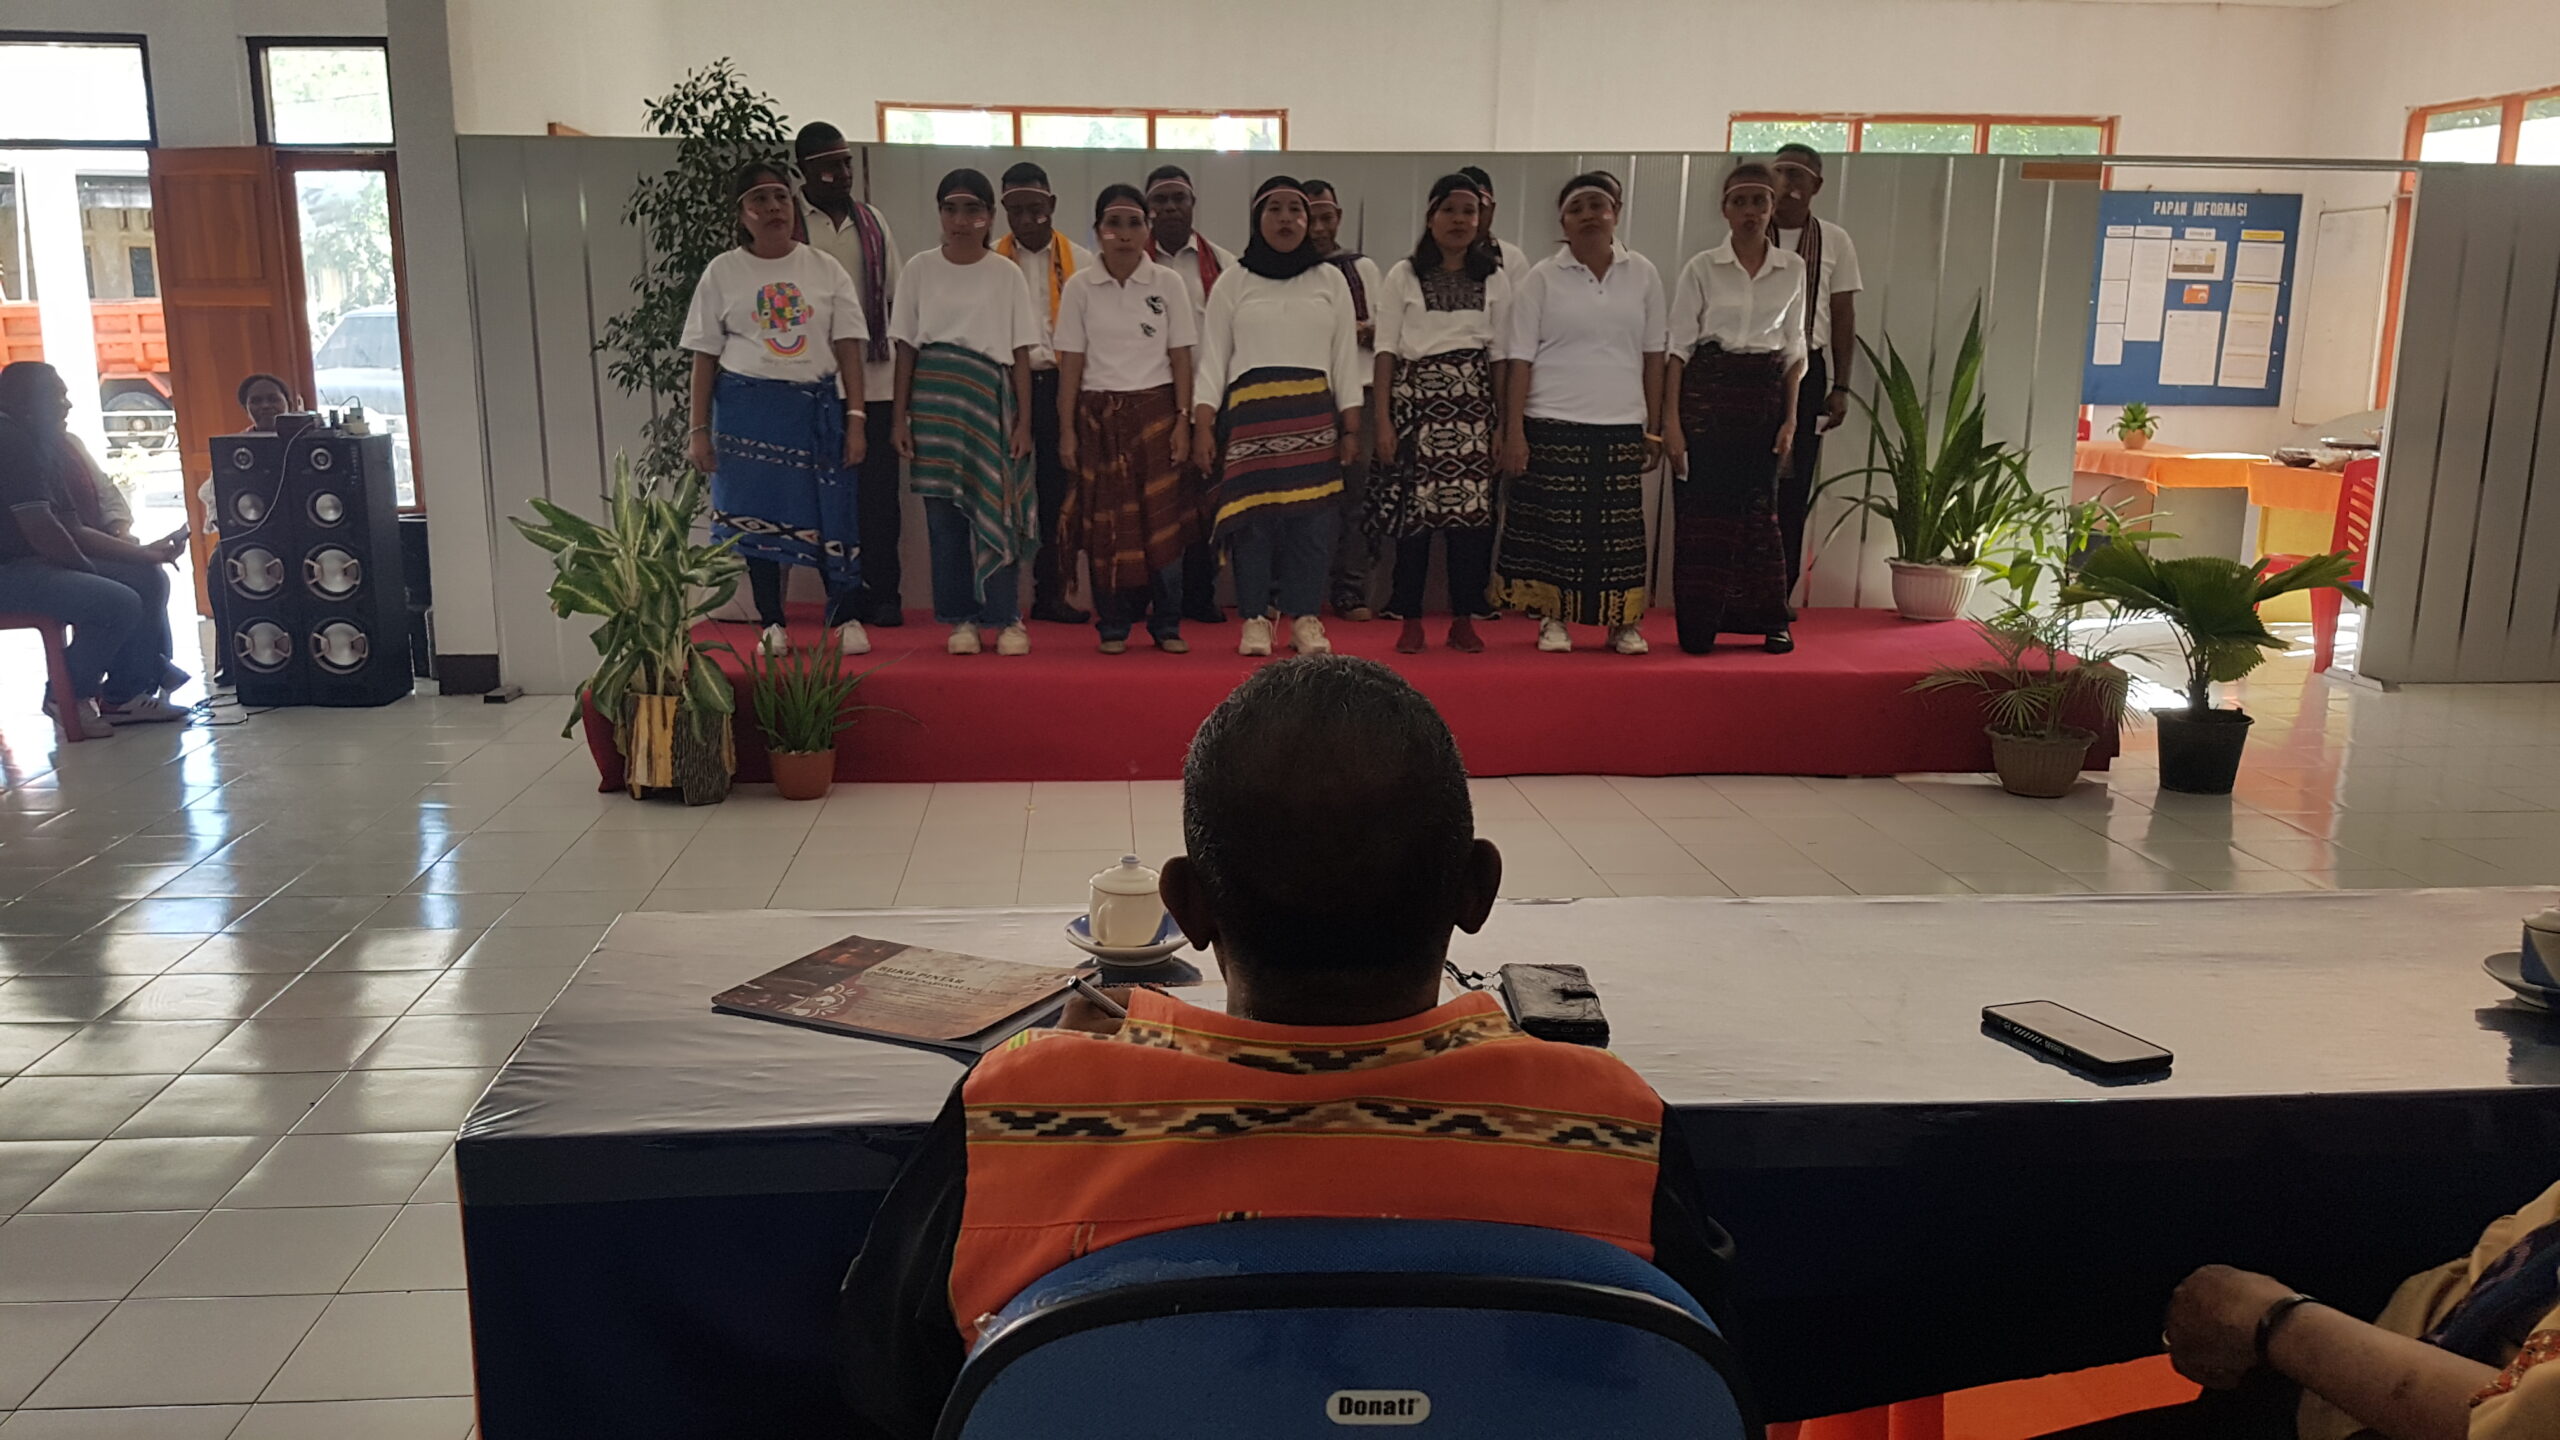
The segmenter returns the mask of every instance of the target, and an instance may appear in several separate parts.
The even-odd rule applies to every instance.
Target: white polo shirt
[[[1647,418],[1643,358],[1666,350],[1669,306],[1657,268],[1642,255],[1627,251],[1608,265],[1606,276],[1596,275],[1565,249],[1531,267],[1514,293],[1505,358],[1532,364],[1526,414],[1540,418],[1595,425],[1643,424]]]
[[[1195,319],[1178,275],[1164,266],[1142,259],[1127,281],[1114,279],[1100,260],[1078,270],[1065,284],[1053,340],[1057,352],[1083,354],[1082,390],[1120,392],[1152,390],[1174,383],[1170,351],[1197,346]]]
[[[1855,246],[1848,232],[1838,224],[1816,218],[1822,234],[1821,273],[1815,277],[1816,298],[1810,316],[1810,350],[1817,352],[1826,351],[1831,341],[1832,296],[1862,291],[1863,283]],[[1796,252],[1802,233],[1801,229],[1774,231],[1776,244],[1791,254]]]
[[[1032,350],[1032,369],[1047,370],[1055,368],[1054,335],[1056,316],[1050,305],[1050,285],[1057,246],[1065,246],[1070,262],[1069,283],[1097,264],[1094,254],[1053,229],[1050,246],[1034,252],[1016,243],[1011,261],[1021,270],[1031,295],[1035,319],[1039,327],[1041,340]],[[1059,292],[1062,306],[1064,291]]]
[[[1685,358],[1703,341],[1712,341],[1728,352],[1779,354],[1791,365],[1805,358],[1805,263],[1793,254],[1771,245],[1756,276],[1745,270],[1728,240],[1690,259],[1679,276],[1670,307],[1669,353]]]
[[[1199,257],[1204,246],[1211,258],[1213,273],[1220,280],[1235,272],[1239,263],[1236,254],[1195,232],[1180,250],[1151,256],[1155,262],[1173,270],[1181,282],[1192,304],[1195,331],[1203,325],[1210,290],[1204,287],[1200,272]]]

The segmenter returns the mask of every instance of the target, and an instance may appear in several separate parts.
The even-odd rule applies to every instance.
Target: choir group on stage
[[[868,651],[867,625],[900,625],[900,469],[924,504],[934,613],[954,654],[1029,652],[1018,574],[1032,570],[1031,619],[1096,625],[1103,653],[1121,653],[1141,623],[1159,650],[1185,651],[1182,622],[1223,623],[1215,589],[1222,556],[1241,621],[1240,655],[1329,650],[1321,611],[1367,621],[1372,567],[1387,558],[1399,651],[1419,652],[1434,538],[1443,550],[1450,649],[1482,651],[1475,624],[1510,609],[1538,619],[1541,651],[1572,650],[1574,626],[1600,627],[1616,653],[1643,654],[1648,566],[1642,475],[1667,459],[1674,512],[1673,603],[1681,649],[1702,654],[1727,634],[1785,653],[1819,435],[1844,415],[1859,270],[1848,235],[1809,213],[1823,161],[1801,145],[1731,167],[1721,184],[1725,239],[1687,262],[1674,283],[1616,239],[1623,191],[1605,171],[1575,176],[1556,197],[1562,247],[1539,262],[1491,233],[1497,197],[1472,166],[1435,181],[1414,249],[1387,268],[1338,246],[1341,200],[1326,182],[1273,175],[1256,189],[1240,256],[1197,233],[1190,176],[1171,164],[1094,198],[1091,251],[1054,228],[1057,199],[1039,166],[950,171],[935,189],[941,243],[903,261],[879,212],[852,195],[853,155],[837,129],[815,123],[797,136],[797,186],[779,166],[749,165],[735,177],[739,242],[703,272],[682,342],[693,355],[689,458],[712,479],[714,536],[736,536],[769,653],[784,647],[783,566],[819,569],[843,653]],[[1080,556],[1095,613],[1067,600]]]

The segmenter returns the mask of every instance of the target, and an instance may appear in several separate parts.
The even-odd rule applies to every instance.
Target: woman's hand
[[[1194,424],[1192,446],[1192,461],[1195,469],[1205,476],[1214,475],[1217,461],[1215,433],[1213,427]]]
[[[1506,433],[1499,448],[1498,468],[1505,477],[1524,475],[1529,467],[1529,449],[1523,432],[1513,430]]]
[[[1663,452],[1669,463],[1671,473],[1675,479],[1685,480],[1689,474],[1688,454],[1684,431],[1676,418],[1665,428],[1663,436]]]
[[[1337,440],[1337,462],[1347,470],[1357,465],[1361,454],[1361,439],[1357,426],[1343,428]]]
[[[1026,415],[1017,420],[1010,437],[1010,455],[1016,460],[1030,458],[1034,453],[1034,447],[1029,419]]]
[[[1376,432],[1374,457],[1379,466],[1392,466],[1396,461],[1398,450],[1398,441],[1392,427],[1382,419]]]
[[[1783,464],[1791,456],[1794,437],[1797,429],[1797,418],[1791,409],[1779,428],[1773,444],[1773,452]]]
[[[1643,460],[1644,468],[1649,470],[1662,461],[1665,447],[1664,441],[1658,434],[1648,433],[1644,441]]]
[[[708,430],[696,428],[688,437],[686,452],[689,465],[699,474],[710,475],[717,465],[712,437]]]
[[[1187,414],[1178,414],[1175,418],[1170,436],[1170,449],[1178,465],[1188,464],[1191,456],[1192,436],[1192,422]]]
[[[848,470],[857,469],[867,456],[867,433],[863,415],[857,412],[846,415],[846,433],[843,449],[842,468]]]
[[[1058,457],[1063,468],[1072,474],[1078,471],[1078,446],[1072,426],[1062,426],[1058,442]],[[1180,454],[1179,424],[1177,420],[1176,454]]]
[[[2163,1336],[2175,1368],[2188,1379],[2212,1389],[2231,1389],[2256,1367],[2256,1327],[2271,1305],[2294,1292],[2269,1276],[2211,1264],[2193,1272],[2173,1293],[2165,1315]]]
[[[893,421],[892,436],[892,447],[902,459],[912,461],[917,457],[910,420],[905,408],[901,407],[900,411]]]

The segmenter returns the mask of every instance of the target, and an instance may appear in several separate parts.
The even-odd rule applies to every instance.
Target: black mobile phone
[[[1986,1030],[2033,1048],[2077,1069],[2099,1076],[2117,1077],[2166,1071],[2174,1061],[2171,1051],[2051,1001],[2038,1000],[1984,1007],[1981,1020]]]

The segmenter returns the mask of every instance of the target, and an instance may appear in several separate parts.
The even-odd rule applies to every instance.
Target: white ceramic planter
[[[1907,620],[1935,622],[1954,620],[1961,614],[1979,575],[1974,567],[1910,563],[1898,560],[1890,561],[1892,591],[1897,611]]]

